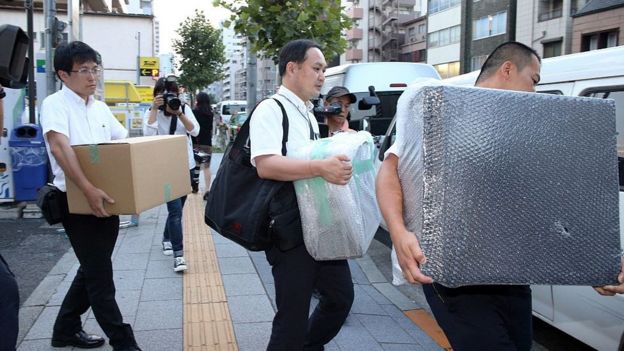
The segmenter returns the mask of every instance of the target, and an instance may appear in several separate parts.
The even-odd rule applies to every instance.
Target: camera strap
[[[171,135],[175,134],[175,130],[177,129],[177,122],[178,118],[177,115],[172,115],[171,117],[169,131],[169,135]],[[182,109],[183,114],[185,112],[184,105],[185,107],[184,103],[181,107]]]

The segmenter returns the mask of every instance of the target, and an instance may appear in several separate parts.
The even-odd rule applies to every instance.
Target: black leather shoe
[[[53,337],[51,343],[52,347],[59,347],[74,346],[74,347],[87,349],[88,348],[95,348],[99,347],[103,345],[105,341],[102,337],[95,335],[91,335],[87,334],[83,329],[70,337]]]

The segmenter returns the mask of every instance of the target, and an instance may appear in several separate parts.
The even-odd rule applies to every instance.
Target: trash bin
[[[13,129],[9,139],[9,145],[12,161],[12,167],[15,191],[15,201],[28,201],[37,199],[37,190],[46,183],[48,172],[48,162],[44,139],[42,133],[40,126],[33,124],[24,124]]]

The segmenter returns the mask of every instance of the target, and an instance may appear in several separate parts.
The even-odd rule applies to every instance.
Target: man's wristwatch
[[[3,88],[0,88],[0,99],[3,99],[6,95],[6,93]]]

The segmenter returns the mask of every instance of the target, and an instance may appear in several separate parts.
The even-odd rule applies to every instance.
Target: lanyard
[[[294,102],[293,102],[286,96],[282,94],[277,94],[279,95],[286,99],[299,113],[308,123],[309,124],[310,136],[310,140],[317,140],[318,138],[318,134],[314,132],[309,116],[304,115]]]

